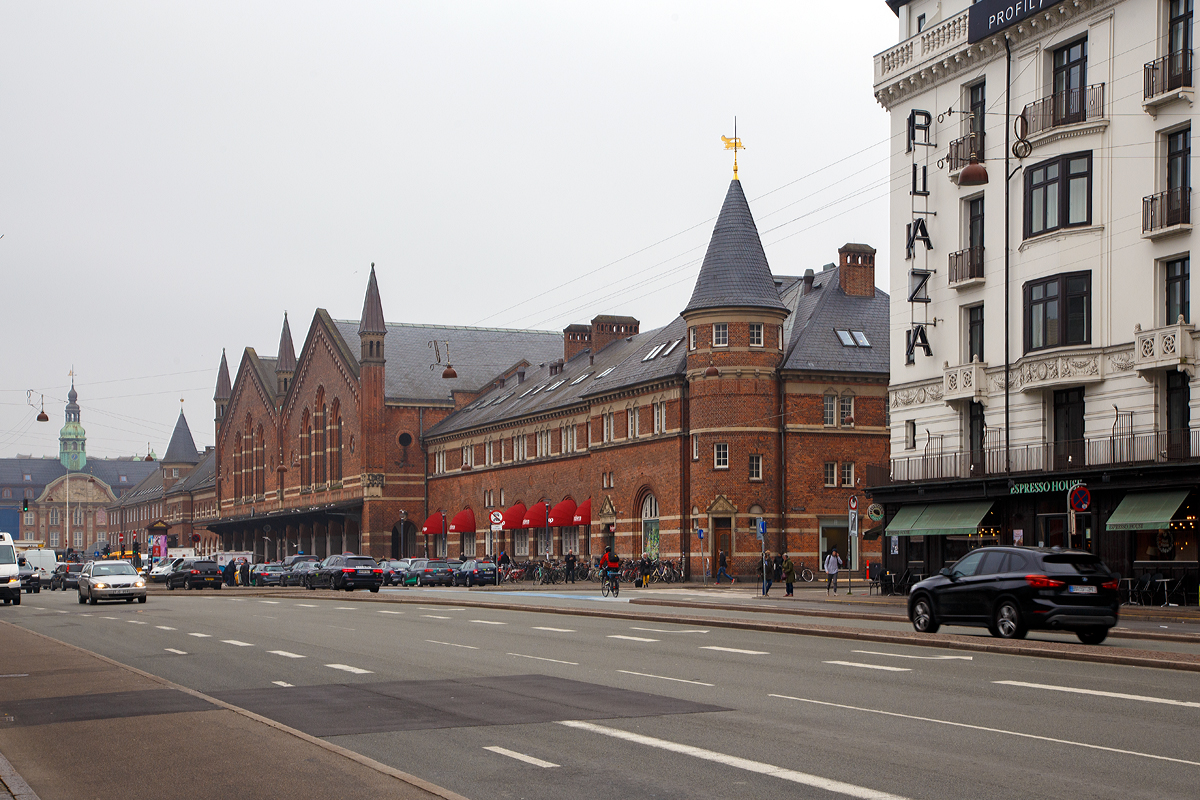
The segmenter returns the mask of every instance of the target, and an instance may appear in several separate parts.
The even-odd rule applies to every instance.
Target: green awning
[[[895,516],[887,528],[886,535],[901,536],[928,535],[960,535],[975,534],[984,518],[992,508],[993,500],[905,506]]]
[[[1176,491],[1128,493],[1122,500],[1107,522],[1106,529],[1110,531],[1123,530],[1151,530],[1168,528],[1174,516],[1189,493],[1188,489]]]

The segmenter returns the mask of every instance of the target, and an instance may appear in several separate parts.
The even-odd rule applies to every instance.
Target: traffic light
[[[29,512],[29,499],[24,497],[22,504],[22,512]]]

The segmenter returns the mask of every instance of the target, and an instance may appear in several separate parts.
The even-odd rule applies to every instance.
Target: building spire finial
[[[737,121],[735,115],[734,122],[734,136],[729,138],[722,135],[721,138],[723,140],[726,150],[734,150],[733,179],[738,180],[737,150],[745,149],[737,133]]]

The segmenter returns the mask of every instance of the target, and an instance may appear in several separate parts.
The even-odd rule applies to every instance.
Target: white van
[[[25,558],[29,566],[39,573],[42,584],[47,585],[57,566],[57,558],[54,550],[44,549],[30,549],[18,554]]]
[[[17,556],[12,536],[7,533],[0,532],[0,597],[5,605],[11,603],[19,606],[21,600],[21,586]]]

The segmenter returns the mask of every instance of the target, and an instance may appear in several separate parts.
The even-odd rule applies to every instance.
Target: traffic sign
[[[503,522],[503,513],[498,510],[493,510],[490,514],[490,521],[492,525],[501,525]]]
[[[1076,486],[1070,491],[1069,498],[1070,506],[1073,511],[1080,512],[1086,512],[1090,506],[1091,499],[1090,492],[1086,485],[1081,483]]]
[[[703,541],[705,532],[704,529],[700,528],[698,529],[697,530],[698,538]]]
[[[849,506],[848,506],[851,511],[856,511],[858,508],[858,499],[856,495],[851,495],[849,499]]]

